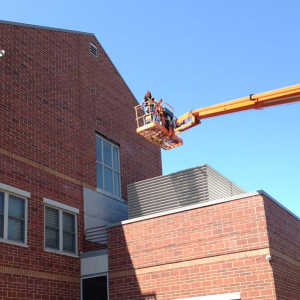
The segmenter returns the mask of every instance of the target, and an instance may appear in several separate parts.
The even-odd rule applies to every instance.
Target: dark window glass
[[[97,163],[97,187],[101,189],[103,189],[103,173],[102,168],[103,168],[101,164]]]
[[[104,190],[110,193],[113,193],[113,183],[112,174],[112,170],[106,167],[104,167]]]
[[[16,219],[8,218],[8,239],[11,240],[17,241],[24,242],[24,221],[21,221]]]
[[[112,155],[111,148],[112,146],[108,143],[104,141],[103,142],[103,146],[104,160],[104,164],[110,167],[112,167]]]
[[[3,238],[4,222],[4,193],[0,192],[0,238]]]
[[[11,195],[9,196],[8,211],[8,239],[16,241],[19,241],[24,242],[25,228],[25,200]]]
[[[96,137],[96,158],[98,162],[102,162],[102,140],[100,138]]]
[[[59,211],[55,209],[49,207],[45,207],[45,215],[46,213],[45,222],[45,246],[48,247],[55,249],[59,249]]]
[[[9,208],[8,212],[9,216],[21,219],[24,219],[25,211],[25,200],[11,195],[9,197]]]
[[[90,278],[82,280],[82,294],[83,300],[108,300],[108,299],[107,276],[100,276],[98,277]]]
[[[119,171],[119,152],[118,148],[114,147],[113,148],[113,166],[114,170]]]
[[[115,172],[114,173],[114,194],[120,197],[120,186],[119,177],[119,173]]]
[[[70,252],[75,253],[75,217],[74,215],[63,212],[63,250],[66,251]]]
[[[0,192],[0,214],[3,214],[4,212],[4,193]]]

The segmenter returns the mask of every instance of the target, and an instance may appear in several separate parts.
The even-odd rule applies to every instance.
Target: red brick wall
[[[71,300],[76,300],[80,299],[80,285],[77,283],[70,283],[57,280],[52,280],[31,278],[22,276],[9,276],[0,274],[1,285],[0,286],[0,299],[6,300],[19,299],[17,300],[29,299],[50,300],[54,299]]]
[[[101,47],[93,36],[0,24],[0,44],[5,53],[0,62],[0,182],[32,193],[28,203],[28,248],[0,243],[0,299],[51,299],[80,299],[79,287],[80,267],[80,259],[57,254],[44,252],[44,212],[43,197],[80,209],[78,224],[78,252],[83,251],[84,228],[83,219],[83,185],[92,189],[96,188],[96,168],[95,135],[96,131],[113,140],[120,145],[122,197],[127,200],[127,184],[162,174],[160,150],[135,133],[135,116],[133,107],[137,104],[135,99]],[[98,58],[90,54],[90,42],[98,46]],[[149,167],[144,164],[145,156],[153,163]]]
[[[0,140],[1,148],[17,154],[79,180],[91,186],[96,186],[95,139],[95,130],[120,144],[122,193],[123,198],[127,198],[127,184],[160,175],[162,175],[160,149],[136,134],[136,128],[134,106],[138,105],[135,99],[101,47],[93,36],[0,24],[1,36],[0,46],[7,52],[1,59],[1,98],[0,127],[1,131]],[[90,42],[98,46],[98,57],[94,57],[90,52]],[[145,166],[145,156],[152,164]]]
[[[269,246],[264,208],[264,202],[262,196],[256,196],[174,214],[109,228],[109,241],[108,246],[110,278],[110,299],[139,299],[147,299],[147,295],[155,295],[157,300],[167,300],[226,293],[241,292],[242,300],[265,299],[276,299],[275,294],[271,264],[265,260],[265,256],[269,251]]]
[[[81,211],[78,217],[78,252],[83,251],[83,246],[84,238],[83,233],[84,229],[83,216],[82,188],[65,180],[57,178],[58,177],[40,171],[21,162],[16,161],[3,155],[0,155],[0,182],[6,184],[31,192],[31,198],[28,199],[28,248],[8,244],[0,242],[0,291],[1,299],[50,299],[45,296],[46,294],[57,297],[52,299],[62,299],[66,300],[71,298],[66,296],[67,292],[66,288],[77,291],[77,297],[72,291],[70,295],[73,299],[80,299],[79,289],[80,267],[80,259],[58,254],[50,253],[44,251],[44,213],[43,196],[77,208]]]
[[[300,220],[295,217],[278,205],[266,197],[265,198],[265,205],[268,233],[270,243],[272,259],[271,264],[274,273],[274,277],[277,299],[282,300],[291,300],[300,299]]]

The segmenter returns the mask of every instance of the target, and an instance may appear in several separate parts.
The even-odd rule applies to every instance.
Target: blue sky
[[[0,3],[0,19],[4,20],[94,33],[123,77],[137,99],[141,101],[146,90],[150,90],[155,98],[161,98],[173,106],[177,116],[191,110],[249,95],[300,83],[299,35],[300,29],[300,1],[296,0],[184,0],[136,0],[60,1],[24,0],[2,1]],[[300,165],[299,154],[300,142],[299,127],[300,103],[257,111],[251,111],[205,120],[201,125],[182,134],[184,146],[168,151],[162,151],[163,167],[164,174],[181,170],[207,163],[234,182],[249,192],[263,189],[300,217],[300,186],[299,173]]]

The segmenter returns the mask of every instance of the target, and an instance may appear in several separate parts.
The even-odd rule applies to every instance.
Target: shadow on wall
[[[109,276],[109,300],[157,300],[156,293],[152,291],[147,287],[140,284],[143,275],[137,275],[135,267],[131,255],[135,256],[135,249],[128,249],[128,247],[125,236],[131,239],[139,238],[133,234],[127,233],[125,234],[123,230],[123,226],[117,226],[108,228],[108,254]],[[134,257],[134,259],[138,261],[140,257]]]
[[[98,227],[88,228],[90,229],[85,229],[85,231],[84,238],[85,236],[84,245],[84,252],[94,251],[97,250],[106,249],[107,247],[107,226],[96,226]]]
[[[142,299],[145,300],[156,300],[157,298],[156,299],[156,294],[151,294],[147,295],[144,295]]]

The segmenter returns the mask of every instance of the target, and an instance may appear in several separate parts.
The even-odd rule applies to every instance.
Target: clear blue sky
[[[150,90],[154,97],[163,99],[174,107],[177,116],[190,110],[230,100],[249,95],[300,83],[300,38],[300,0],[292,0],[123,0],[60,1],[24,0],[2,1],[0,3],[0,19],[5,20],[95,33],[102,45],[138,100],[142,99],[145,91]],[[300,142],[299,125],[300,103],[258,111],[252,111],[206,120],[199,126],[183,134],[184,146],[170,151],[162,151],[163,170],[165,174],[207,163],[247,191],[264,190],[300,217],[300,182],[299,178],[300,162],[299,156]]]

